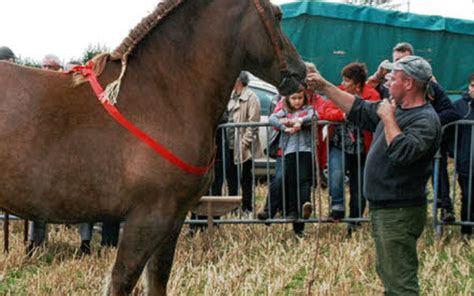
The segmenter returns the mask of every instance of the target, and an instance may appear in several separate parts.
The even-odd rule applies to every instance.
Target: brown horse
[[[124,220],[125,224],[109,285],[106,289],[106,295],[130,294],[145,266],[149,295],[165,295],[177,239],[186,214],[206,191],[212,179],[212,173],[200,175],[188,173],[171,164],[117,123],[103,108],[88,83],[74,84],[72,74],[57,73],[22,67],[8,63],[0,63],[0,160],[1,166],[0,207],[24,218],[53,223],[95,221]],[[281,10],[266,0],[169,0],[159,4],[155,11],[143,20],[111,55],[96,58],[100,84],[105,86],[120,75],[123,60],[127,66],[116,105],[125,117],[188,164],[205,167],[213,158],[215,130],[240,70],[248,70],[274,84],[279,85],[282,93],[293,92],[305,75],[305,67],[294,48],[280,29]]]

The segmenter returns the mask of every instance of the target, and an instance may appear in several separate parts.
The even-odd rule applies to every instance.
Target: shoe
[[[358,222],[354,223],[349,223],[347,226],[347,236],[348,238],[352,237],[352,234],[357,231],[357,230],[360,225],[360,223],[356,223]]]
[[[313,207],[311,203],[309,202],[305,202],[303,205],[303,218],[305,219],[309,219],[312,213],[313,209]]]
[[[266,220],[270,218],[268,212],[264,211],[260,212],[257,215],[257,219],[260,220]]]
[[[34,252],[40,248],[45,246],[45,242],[43,241],[41,242],[35,241],[31,240],[33,241],[29,241],[29,243],[26,249],[26,255],[30,257],[32,256]]]
[[[332,210],[330,214],[330,219],[335,222],[339,222],[341,220],[345,217],[345,215],[344,211],[338,210]]]
[[[326,175],[324,171],[325,170],[321,170],[320,175],[320,182],[321,188],[326,189],[328,188],[328,180]]]
[[[253,212],[250,210],[244,210],[243,212],[242,210],[241,217],[242,219],[249,220],[253,219]]]
[[[81,244],[79,250],[82,255],[90,255],[91,253],[91,251],[90,240],[84,240],[80,242],[82,243]]]
[[[443,209],[445,208],[441,209],[441,217],[440,217],[442,222],[449,223],[455,222],[455,216],[454,212],[450,209]]]

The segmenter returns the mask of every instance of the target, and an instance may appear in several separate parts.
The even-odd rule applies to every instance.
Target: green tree
[[[81,61],[83,64],[87,63],[87,61],[91,60],[93,57],[97,55],[105,52],[109,52],[110,50],[107,46],[99,44],[89,44],[83,53],[81,60]]]
[[[39,68],[43,67],[42,66],[40,62],[28,57],[24,58],[20,56],[16,58],[15,63],[16,63],[20,65],[32,67]]]

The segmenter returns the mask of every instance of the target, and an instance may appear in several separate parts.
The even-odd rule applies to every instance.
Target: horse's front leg
[[[162,244],[158,246],[154,253],[153,253],[146,266],[145,277],[145,286],[146,284],[145,295],[149,296],[166,295],[166,290],[167,284],[171,270],[177,241],[182,223],[174,232],[170,234]]]
[[[155,249],[170,237],[174,236],[179,231],[185,216],[178,217],[176,209],[169,207],[165,209],[163,205],[152,205],[149,204],[137,207],[127,217],[120,242],[116,260],[112,270],[111,280],[108,286],[105,290],[105,295],[127,295],[131,293],[148,260],[154,252]],[[173,242],[176,243],[176,238]]]

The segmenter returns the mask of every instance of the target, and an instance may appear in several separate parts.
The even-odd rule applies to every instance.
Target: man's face
[[[387,81],[387,86],[389,87],[389,91],[392,97],[395,101],[397,105],[401,105],[403,103],[407,88],[407,80],[411,78],[406,77],[404,73],[401,71],[396,70],[392,72],[387,75],[388,80]]]
[[[60,69],[60,65],[58,65],[55,61],[47,59],[43,61],[42,69],[52,71],[58,71]]]
[[[468,89],[469,90],[469,94],[472,99],[474,99],[474,80],[470,81]]]
[[[393,56],[393,62],[395,62],[404,57],[411,55],[409,51],[403,51],[405,52],[399,51],[393,51],[392,58]]]

